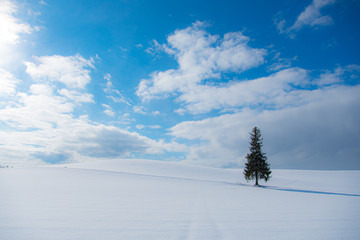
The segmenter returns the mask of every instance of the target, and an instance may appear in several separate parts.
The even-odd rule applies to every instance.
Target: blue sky
[[[254,126],[261,128],[264,139],[264,148],[272,168],[318,169],[360,169],[360,61],[360,31],[359,2],[354,0],[272,1],[93,1],[71,1],[16,1],[0,0],[0,128],[0,165],[34,165],[46,163],[61,163],[107,159],[142,158],[186,162],[217,167],[243,167],[248,149],[249,133]]]

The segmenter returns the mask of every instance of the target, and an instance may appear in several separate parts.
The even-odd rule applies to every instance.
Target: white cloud
[[[34,30],[29,24],[25,23],[21,23],[14,15],[17,11],[17,7],[14,3],[14,2],[6,0],[1,0],[0,3],[0,37],[1,35],[0,42],[0,50],[4,43],[5,44],[14,44],[18,42],[20,38],[20,34],[24,34],[22,33],[28,34],[32,32]]]
[[[356,65],[349,65],[345,67],[338,66],[334,71],[326,71],[325,73],[321,74],[319,78],[314,81],[317,85],[321,86],[337,84],[345,82],[344,81],[344,79],[351,78],[349,79],[359,78],[360,70],[360,66]]]
[[[54,96],[53,95],[53,89],[50,85],[42,84],[34,84],[30,86],[30,93],[34,95]],[[21,93],[20,94],[21,96]]]
[[[88,60],[78,54],[74,56],[64,56],[56,55],[50,56],[34,57],[38,64],[31,62],[25,62],[26,67],[26,71],[33,79],[45,81],[61,82],[70,88],[84,88],[91,80],[89,68],[94,68],[92,59]]]
[[[30,87],[30,93],[19,93],[18,105],[6,108],[1,110],[1,115],[0,120],[4,121],[4,122],[21,129],[47,129],[52,128],[53,125],[60,125],[69,118],[68,114],[72,112],[74,108],[74,104],[73,104],[62,97],[54,95],[54,91],[49,85],[41,84],[35,84]]]
[[[153,55],[155,55],[160,52],[163,51],[163,46],[160,45],[156,40],[152,40],[150,43],[151,46],[146,49],[145,51],[150,54]],[[140,47],[141,44],[141,48],[142,47],[141,43],[140,45],[135,45],[139,47]]]
[[[119,49],[124,52],[128,51],[127,50],[127,49],[121,46],[119,46]]]
[[[44,5],[48,5],[44,0],[40,0],[39,3],[39,4]]]
[[[292,66],[293,62],[297,60],[298,59],[297,56],[296,56],[292,58],[288,58],[280,57],[280,52],[277,52],[275,55],[273,60],[276,61],[268,67],[269,71],[273,71],[274,72],[284,69],[289,68]]]
[[[133,109],[134,112],[137,113],[144,115],[146,115],[145,109],[144,106],[134,106]]]
[[[111,80],[112,76],[109,73],[105,74],[104,79],[107,80],[106,88],[103,91],[109,95],[107,97],[111,99],[116,103],[124,103],[129,106],[131,106],[131,105],[128,99],[127,100],[124,96],[119,90],[115,89],[114,90],[113,84]]]
[[[0,94],[6,96],[6,101],[0,103],[0,154],[2,164],[16,165],[25,163],[29,164],[43,162],[55,163],[61,161],[78,161],[82,159],[126,157],[135,152],[140,152],[146,154],[157,154],[166,151],[173,151],[180,148],[179,144],[153,140],[137,133],[117,127],[90,121],[86,115],[78,115],[82,111],[77,111],[80,103],[94,102],[92,94],[86,92],[85,85],[91,81],[90,70],[94,68],[92,59],[87,60],[79,55],[67,57],[56,55],[55,56],[35,57],[38,63],[26,62],[26,71],[35,81],[28,88],[17,89],[18,80],[9,72],[0,68]],[[103,104],[105,115],[114,116],[111,106]],[[107,87],[112,90],[111,75],[104,76],[108,81]],[[130,121],[130,116],[124,113],[123,120]]]
[[[221,39],[217,36],[209,34],[199,27],[200,23],[195,23],[194,25],[185,29],[176,31],[168,37],[168,44],[161,46],[179,62],[179,68],[153,73],[151,79],[142,80],[138,87],[137,94],[145,100],[160,97],[173,96],[183,106],[175,111],[179,114],[189,113],[194,114],[208,113],[214,110],[222,111],[229,109],[236,111],[243,108],[278,109],[301,106],[314,100],[312,94],[308,94],[312,90],[306,90],[315,85],[319,88],[323,87],[326,80],[331,86],[346,69],[339,66],[334,73],[321,75],[319,79],[311,79],[308,70],[294,67],[287,69],[296,58],[290,59],[281,58],[279,53],[275,57],[278,63],[270,66],[270,70],[277,71],[269,76],[248,80],[234,80],[217,84],[213,81],[205,80],[221,78],[223,73],[228,71],[235,72],[241,72],[251,67],[255,67],[263,61],[264,50],[251,48],[247,45],[249,38],[239,33],[228,33]],[[248,55],[252,57],[241,58]],[[232,61],[234,55],[237,59]]]
[[[107,83],[107,87],[110,88],[112,87],[111,77],[112,77],[110,73],[106,73],[104,76],[104,79],[108,81]]]
[[[217,79],[221,77],[222,73],[231,72],[242,72],[246,70],[257,66],[263,63],[266,50],[248,47],[249,38],[245,36],[240,32],[227,33],[221,39],[219,36],[210,34],[204,30],[205,23],[197,22],[190,27],[181,30],[177,30],[167,38],[168,44],[164,45],[156,44],[161,49],[174,56],[179,65],[179,69],[171,69],[161,72],[153,72],[151,78],[142,80],[138,87],[137,95],[146,100],[167,95],[173,92],[177,92],[184,93],[198,84],[207,79]]]
[[[360,108],[360,86],[353,87],[349,86],[338,85],[312,91],[301,92],[301,99],[307,99],[303,105],[274,110],[266,110],[262,111],[253,109],[245,108],[239,112],[232,114],[225,114],[220,116],[197,121],[182,122],[170,129],[173,136],[186,139],[192,141],[186,160],[216,166],[242,165],[249,146],[249,133],[254,126],[258,126],[262,131],[264,139],[264,150],[268,154],[269,160],[274,168],[280,167],[289,168],[329,169],[359,168],[358,157],[360,153],[358,145],[360,141],[360,130],[358,122],[360,122],[360,112],[355,110]]]
[[[150,125],[146,126],[139,124],[135,126],[137,127],[135,128],[140,129],[148,128],[153,129],[158,129],[163,128],[159,125]]]
[[[53,85],[45,84],[32,84],[28,93],[19,93],[15,104],[8,105],[0,109],[0,120],[2,127],[0,130],[0,151],[2,163],[10,165],[19,164],[26,162],[29,164],[41,161],[52,163],[63,161],[78,161],[82,159],[126,157],[135,152],[139,152],[147,154],[157,154],[167,151],[173,151],[181,149],[180,145],[176,143],[166,143],[162,141],[156,141],[136,133],[116,127],[90,121],[87,116],[82,116],[76,117],[74,114],[76,100],[62,96],[56,95],[57,92]],[[107,110],[111,111],[111,107],[107,105],[103,105]]]
[[[308,83],[309,83],[309,78],[306,70],[298,68],[292,68],[283,70],[269,76],[252,80],[230,82],[230,83],[219,86],[197,85],[182,94],[178,99],[186,103],[185,109],[180,109],[180,111],[187,111],[195,114],[208,112],[215,109],[220,109],[238,107],[254,107],[260,104],[264,108],[270,107],[273,108],[282,108],[290,104],[291,106],[295,102],[288,100],[297,98],[298,92],[302,92],[298,88]],[[303,102],[298,102],[294,104],[300,104]]]
[[[134,152],[144,152],[144,153],[153,151],[151,148],[156,146],[156,142],[135,132],[131,132],[112,126],[107,126],[99,124],[100,125],[86,125],[86,128],[75,128],[79,131],[75,133],[75,142],[76,150],[79,154],[84,155],[90,157],[104,157],[108,158],[121,157],[125,157]],[[161,151],[157,146],[157,148],[161,153]]]
[[[101,105],[105,108],[104,113],[109,116],[113,117],[115,114],[110,106],[105,104],[103,104]]]
[[[152,111],[152,115],[155,116],[156,116],[160,115],[160,111],[156,110],[157,111]]]
[[[19,82],[11,73],[5,70],[0,68],[0,97],[3,96],[7,96],[15,93],[16,91],[16,86]]]
[[[107,109],[103,111],[105,112],[104,113],[109,116],[113,117],[115,114],[111,109]]]
[[[291,26],[290,30],[298,30],[305,26],[316,27],[320,26],[324,26],[332,24],[333,22],[332,18],[329,16],[324,16],[320,13],[320,9],[324,7],[335,3],[335,0],[313,0],[313,2],[308,6],[305,9],[298,17],[296,21],[292,27]]]
[[[0,66],[4,67],[8,70],[13,68],[14,64],[21,62],[20,57],[25,54],[25,49],[20,49],[21,47],[20,43],[26,42],[24,39],[25,36],[30,34],[35,31],[39,30],[39,27],[33,27],[28,24],[18,17],[17,18],[17,14],[19,7],[16,5],[17,1],[4,0],[0,0],[0,55],[1,53],[0,62]]]
[[[286,20],[280,19],[277,15],[274,19],[274,23],[277,27],[280,34],[288,34],[292,38],[296,37],[294,33],[305,27],[316,28],[333,24],[333,19],[329,16],[325,15],[325,16],[321,14],[320,10],[327,6],[335,3],[335,0],[313,0],[311,4],[306,7],[303,12],[300,13],[295,22],[292,26],[286,28]]]
[[[62,89],[58,91],[59,93],[60,94],[68,98],[77,103],[94,103],[93,97],[95,97],[91,94],[87,93],[81,93],[77,91],[74,90]]]
[[[278,17],[275,17],[274,20],[274,24],[276,25],[277,29],[278,30],[280,34],[286,33],[287,32],[286,25],[286,20],[282,19],[283,20],[279,20]]]

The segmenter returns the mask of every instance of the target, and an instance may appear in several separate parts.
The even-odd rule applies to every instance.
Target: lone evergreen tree
[[[259,128],[256,127],[255,126],[250,134],[251,138],[250,147],[250,154],[247,154],[246,159],[247,159],[247,163],[245,163],[244,175],[246,180],[253,180],[255,177],[255,185],[259,185],[258,182],[259,179],[264,179],[266,183],[270,178],[271,173],[270,166],[267,162],[267,158],[265,154],[266,153],[263,153],[261,149],[263,144],[262,143],[261,133]]]

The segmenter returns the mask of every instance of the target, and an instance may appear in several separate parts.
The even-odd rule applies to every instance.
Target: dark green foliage
[[[266,183],[270,178],[271,173],[270,166],[267,162],[267,158],[265,154],[261,151],[262,145],[262,141],[260,129],[256,128],[255,126],[250,134],[251,138],[250,147],[250,154],[247,154],[246,159],[247,159],[247,163],[245,163],[244,175],[246,180],[251,180],[255,179],[255,185],[259,185],[258,182],[259,179],[264,179]]]

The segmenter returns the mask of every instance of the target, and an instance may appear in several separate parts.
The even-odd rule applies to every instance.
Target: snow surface
[[[23,169],[0,169],[0,239],[29,239],[33,240],[70,239],[200,239],[208,240],[215,239],[359,239],[360,231],[360,171],[313,171],[291,170],[273,170],[273,178],[261,187],[253,187],[243,179],[242,170],[209,168],[178,163],[144,160],[112,160],[107,161],[82,163],[52,167],[42,167]]]

